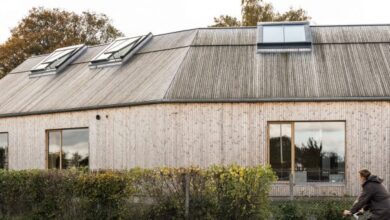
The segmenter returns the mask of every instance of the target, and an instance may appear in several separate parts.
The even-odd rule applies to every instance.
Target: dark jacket
[[[382,184],[383,180],[374,175],[370,175],[367,180],[362,184],[363,190],[358,199],[351,209],[351,212],[354,213],[358,212],[361,208],[368,207],[372,213],[371,220],[390,220],[390,195]]]

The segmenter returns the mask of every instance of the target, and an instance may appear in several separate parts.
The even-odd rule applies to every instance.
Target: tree
[[[104,14],[99,14],[92,12],[83,12],[79,14],[58,9],[32,8],[26,17],[22,19],[16,27],[11,30],[11,36],[4,44],[0,45],[0,78],[13,69],[26,59],[32,55],[36,55],[48,53],[58,48],[72,45],[83,44],[94,45],[104,43],[124,35],[111,24],[111,20]]]
[[[299,21],[310,20],[310,18],[305,10],[301,9],[296,10],[292,8],[288,11],[284,13],[275,12],[272,3],[266,3],[262,0],[241,0],[241,12],[242,16],[241,21],[235,17],[227,15],[222,15],[213,19],[215,23],[212,27],[223,27],[246,26],[256,26],[258,22],[281,21]]]

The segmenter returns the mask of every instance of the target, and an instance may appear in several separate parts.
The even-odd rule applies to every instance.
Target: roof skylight
[[[144,45],[152,38],[152,33],[138,37],[126,38],[119,38],[114,41],[95,57],[90,63],[90,67],[94,68],[120,64],[126,61],[140,49]]]
[[[311,41],[310,27],[308,22],[287,22],[283,23],[260,23],[258,27],[258,52],[281,52],[304,51],[311,51]]]
[[[31,73],[30,76],[39,76],[51,74],[55,74],[55,73],[59,72],[77,57],[85,49],[85,45],[81,44],[82,45],[79,45],[67,47],[57,49],[39,63],[31,69]]]

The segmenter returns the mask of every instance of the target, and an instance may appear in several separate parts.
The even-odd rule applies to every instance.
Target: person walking
[[[361,169],[359,173],[360,180],[362,184],[362,192],[359,197],[350,210],[344,210],[343,215],[346,216],[350,216],[356,213],[362,209],[366,210],[370,210],[371,214],[370,220],[390,220],[390,195],[383,185],[382,186],[383,179],[382,179],[375,175],[372,175],[371,172],[366,169]]]

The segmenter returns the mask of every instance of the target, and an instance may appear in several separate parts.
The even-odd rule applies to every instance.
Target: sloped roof
[[[0,81],[0,116],[6,116],[57,112],[165,102],[224,102],[289,101],[354,100],[390,100],[390,25],[347,25],[345,26],[312,26],[313,46],[312,52],[272,53],[260,54],[256,53],[256,27],[234,28],[202,28],[157,35],[130,60],[121,66],[108,67],[100,69],[90,69],[87,64],[100,51],[104,49],[106,45],[90,47],[60,74],[33,78],[29,78],[30,69],[43,59],[46,55],[29,58]]]

